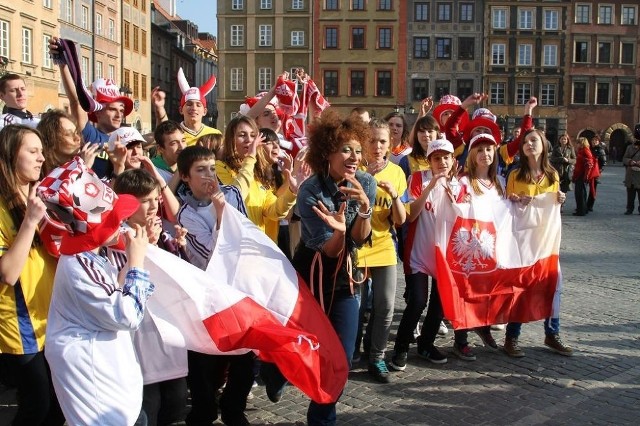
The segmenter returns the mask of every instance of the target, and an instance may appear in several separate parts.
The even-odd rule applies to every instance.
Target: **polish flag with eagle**
[[[535,197],[529,205],[523,206],[505,199],[491,199],[475,198],[469,203],[451,203],[446,196],[438,200],[435,230],[437,283],[445,317],[451,321],[454,328],[465,329],[501,323],[534,321],[558,315],[562,282],[559,260],[561,233],[560,207],[556,193],[547,193]]]

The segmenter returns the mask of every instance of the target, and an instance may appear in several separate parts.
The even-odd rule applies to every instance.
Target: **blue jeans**
[[[555,335],[559,334],[560,328],[560,322],[559,318],[547,318],[544,322],[545,335]],[[506,329],[506,337],[513,338],[518,338],[521,331],[522,323],[514,323],[508,323]]]
[[[327,313],[329,319],[341,342],[346,355],[349,366],[351,365],[351,361],[354,350],[358,325],[359,307],[360,303],[358,295],[359,291],[357,291],[355,296],[342,297],[334,299],[331,311]],[[321,404],[311,401],[308,408],[307,415],[307,421],[309,426],[327,426],[336,424],[336,403],[325,404]]]

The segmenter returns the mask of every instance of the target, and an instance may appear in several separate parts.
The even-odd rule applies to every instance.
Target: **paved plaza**
[[[365,362],[351,372],[348,385],[338,407],[338,423],[356,425],[452,425],[456,424],[489,425],[639,425],[640,409],[640,215],[624,216],[626,193],[622,184],[624,169],[619,163],[604,168],[594,212],[584,217],[571,216],[575,205],[573,193],[569,193],[563,216],[561,263],[564,276],[564,289],[561,311],[561,334],[565,342],[574,348],[575,355],[569,358],[554,354],[545,348],[542,322],[524,325],[520,343],[527,356],[513,360],[500,351],[495,352],[483,347],[478,337],[470,333],[470,342],[475,345],[477,361],[460,361],[452,355],[453,332],[435,342],[450,357],[447,364],[435,365],[417,357],[412,347],[406,371],[394,373],[392,383],[384,385],[373,382],[366,371]],[[257,387],[248,405],[247,414],[252,424],[303,424],[308,401],[295,388],[288,388],[281,402],[273,404],[267,398],[263,387]],[[0,393],[0,425],[7,425],[15,409],[14,392],[5,390]],[[403,281],[399,283],[396,309],[389,350],[404,306]],[[503,340],[502,332],[493,331],[500,346]]]

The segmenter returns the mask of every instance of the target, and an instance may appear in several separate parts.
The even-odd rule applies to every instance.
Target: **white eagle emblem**
[[[453,245],[452,251],[455,256],[452,263],[467,275],[472,272],[485,272],[489,266],[495,262],[490,261],[494,258],[495,240],[495,236],[489,231],[485,229],[481,231],[477,223],[474,223],[470,230],[464,227],[461,227],[455,231],[452,240]],[[481,271],[476,271],[476,269],[481,269]]]

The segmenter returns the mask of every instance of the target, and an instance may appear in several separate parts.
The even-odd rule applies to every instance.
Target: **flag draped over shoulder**
[[[443,198],[438,203],[435,229],[437,283],[445,317],[451,321],[454,328],[464,329],[499,323],[534,321],[557,315],[561,285],[561,276],[559,264],[559,252],[561,233],[560,207],[556,193],[546,193],[535,197],[527,207],[503,199],[480,197],[469,203],[454,204]]]
[[[347,380],[348,368],[344,351],[338,337],[326,316],[285,256],[266,235],[233,208],[225,208],[216,246],[206,271],[201,270],[174,256],[155,247],[150,247],[144,264],[157,288],[146,307],[166,344],[210,354],[229,353],[244,353],[250,350],[258,350],[260,359],[275,363],[288,380],[316,402],[323,403],[333,402],[337,400]]]

